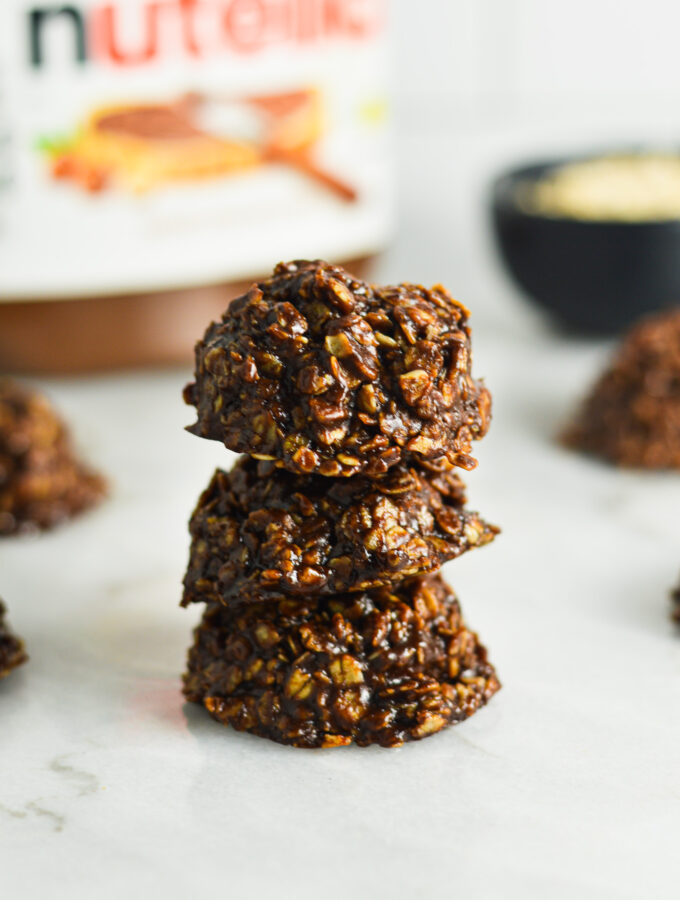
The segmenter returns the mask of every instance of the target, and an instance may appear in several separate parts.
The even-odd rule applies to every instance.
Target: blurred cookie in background
[[[591,390],[573,422],[562,435],[563,442],[568,446],[624,467],[655,469],[680,469],[680,311],[671,311],[644,319],[627,333],[607,369]]]
[[[45,396],[9,378],[0,379],[0,536],[48,529],[96,505],[106,495],[106,479],[77,459],[68,430]]]
[[[25,652],[23,642],[10,632],[5,622],[6,608],[0,599],[0,679],[6,676],[15,668],[27,661],[28,657]]]

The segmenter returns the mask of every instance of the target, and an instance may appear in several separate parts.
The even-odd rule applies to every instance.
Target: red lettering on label
[[[248,53],[256,51],[265,46],[268,21],[267,8],[262,0],[233,0],[225,9],[223,16],[223,20],[226,37],[236,51]]]
[[[198,11],[200,0],[179,0],[181,19],[183,40],[187,53],[194,56],[200,56],[201,54],[197,33],[196,18]]]
[[[329,37],[336,36],[353,37],[357,39],[367,38],[379,31],[385,23],[385,11],[383,2],[366,2],[366,0],[323,0],[323,14],[324,32]]]
[[[317,5],[316,0],[297,0],[297,38],[300,43],[307,43],[313,41],[317,34],[317,25],[315,13],[317,12]]]
[[[122,49],[117,37],[116,22],[116,9],[112,4],[93,10],[91,19],[92,39],[97,55],[106,57],[116,64],[122,66],[134,66],[151,61],[158,55],[158,15],[159,9],[157,3],[152,3],[143,8],[142,31],[142,38],[137,48],[131,51]]]
[[[380,32],[386,24],[386,11],[383,3],[367,3],[362,0],[348,0],[345,4],[347,13],[346,24],[346,32],[347,36],[359,39],[367,38]]]
[[[113,1],[91,8],[87,15],[74,6],[38,8],[30,11],[28,21],[31,65],[42,67],[45,63],[44,45],[46,32],[53,27],[54,21],[68,17],[76,35],[76,58],[79,64],[95,58],[122,67],[140,66],[151,63],[165,53],[176,52],[178,35],[181,51],[189,57],[202,57],[222,52],[226,46],[236,53],[252,53],[288,43],[309,45],[331,40],[366,40],[378,34],[385,25],[386,0],[147,0],[129,8],[139,17],[130,22],[133,38],[122,36],[121,9]],[[170,50],[163,45],[168,27],[176,42]]]

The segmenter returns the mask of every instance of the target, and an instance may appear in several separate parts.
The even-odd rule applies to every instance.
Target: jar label
[[[0,300],[53,298],[153,290],[240,279],[267,272],[279,259],[313,257],[341,260],[374,252],[386,242],[391,224],[391,183],[386,82],[386,0],[79,0],[75,2],[3,0],[0,6]]]

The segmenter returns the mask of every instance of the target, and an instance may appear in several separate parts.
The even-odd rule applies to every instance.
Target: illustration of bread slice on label
[[[238,99],[198,93],[189,94],[173,103],[111,106],[94,111],[71,144],[52,158],[52,174],[57,178],[73,179],[87,189],[97,191],[113,183],[138,193],[168,183],[226,176],[274,160],[285,160],[288,154],[306,152],[323,132],[321,97],[314,89]]]
[[[321,98],[318,92],[313,90],[303,90],[283,94],[255,96],[248,98],[249,105],[263,114],[266,119],[266,145],[268,149],[281,152],[290,151],[299,151],[309,147],[320,138],[323,132],[323,114]]]
[[[204,132],[193,123],[186,109],[179,105],[144,105],[103,109],[93,114],[71,150],[71,156],[88,166],[101,170],[123,186],[136,191],[144,191],[167,182],[202,179],[231,173],[259,164],[261,157],[259,149],[248,142],[223,138]]]

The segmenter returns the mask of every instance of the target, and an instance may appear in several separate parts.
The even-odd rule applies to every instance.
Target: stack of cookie
[[[474,467],[470,443],[487,433],[491,397],[483,384],[472,379],[468,311],[439,286],[429,290],[410,284],[381,288],[358,281],[342,269],[318,261],[280,264],[270,277],[233,302],[220,322],[212,324],[196,350],[196,377],[184,396],[199,412],[193,434],[221,441],[230,449],[244,454],[230,472],[216,471],[191,519],[192,544],[182,603],[204,602],[207,606],[190,652],[183,688],[187,699],[203,704],[218,721],[283,743],[306,747],[327,747],[351,743],[391,746],[430,735],[473,714],[500,686],[476,635],[466,628],[455,595],[435,571],[446,561],[493,540],[497,530],[465,507],[465,488],[456,470]]]

